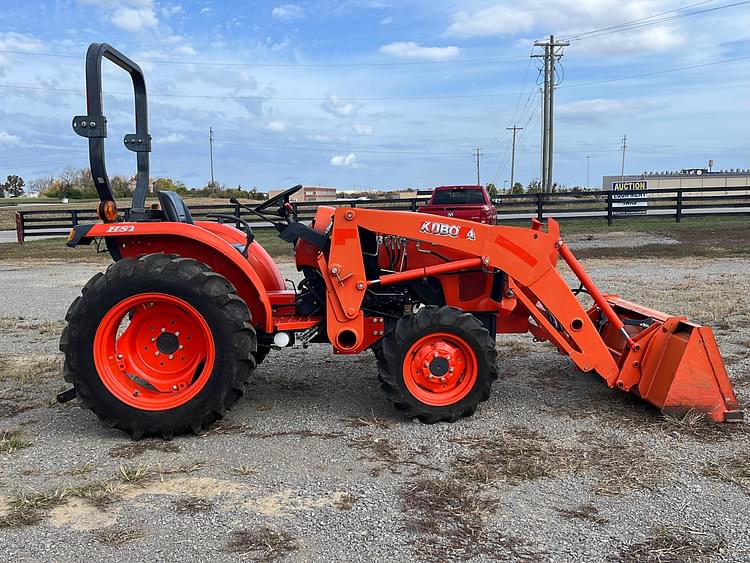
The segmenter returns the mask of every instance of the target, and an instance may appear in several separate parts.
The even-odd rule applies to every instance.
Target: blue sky
[[[712,157],[720,168],[750,168],[750,105],[748,101],[750,58],[720,62],[750,56],[750,3],[714,11],[737,0],[571,0],[390,2],[386,0],[278,2],[115,0],[65,0],[38,2],[3,0],[0,22],[0,177],[15,172],[28,179],[87,165],[86,142],[71,131],[71,116],[85,113],[83,59],[89,42],[109,42],[142,65],[149,86],[153,176],[172,176],[195,188],[209,180],[208,127],[214,127],[216,180],[227,185],[269,189],[298,183],[327,185],[348,189],[420,187],[475,181],[473,148],[483,148],[482,181],[503,186],[510,176],[510,125],[524,127],[518,142],[516,178],[525,183],[539,176],[540,127],[537,59],[530,60],[533,42],[550,34],[570,36],[668,12],[654,25],[580,38],[565,49],[556,96],[555,180],[566,185],[585,185],[589,154],[591,185],[599,185],[602,175],[620,172],[620,139],[627,133],[626,173],[702,166]],[[126,74],[108,65],[105,72],[105,112],[109,121],[108,166],[110,174],[135,172],[134,157],[122,147],[122,135],[133,130]]]

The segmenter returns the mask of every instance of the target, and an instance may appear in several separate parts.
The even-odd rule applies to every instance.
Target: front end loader
[[[61,340],[65,377],[74,387],[60,399],[77,398],[106,422],[137,437],[202,431],[226,412],[242,394],[252,372],[271,349],[319,343],[331,345],[335,354],[376,353],[380,383],[387,399],[406,416],[428,423],[457,420],[473,413],[489,397],[492,383],[497,377],[495,338],[498,333],[531,333],[535,340],[550,342],[582,371],[598,373],[609,386],[636,394],[671,416],[694,410],[719,423],[743,419],[711,329],[601,293],[561,238],[558,223],[533,221],[530,228],[490,225],[450,218],[404,212],[320,206],[311,225],[298,221],[289,202],[298,185],[253,208],[235,202],[277,229],[281,238],[294,246],[295,262],[304,279],[289,290],[273,261],[255,238],[251,227],[241,216],[216,216],[218,222],[194,220],[181,197],[171,192],[158,192],[158,205],[146,207],[150,146],[145,81],[138,65],[105,43],[90,46],[86,64],[88,115],[73,118],[74,131],[88,138],[91,168],[100,198],[99,213],[103,223],[74,227],[67,245],[104,244],[115,262],[104,272],[93,277],[70,308]],[[125,146],[137,153],[138,177],[127,221],[117,209],[104,162],[105,119],[101,99],[101,62],[105,57],[132,75],[135,95],[136,133],[125,136]],[[579,289],[571,289],[557,268],[564,262],[581,283]],[[592,303],[587,309],[578,297],[586,293]]]

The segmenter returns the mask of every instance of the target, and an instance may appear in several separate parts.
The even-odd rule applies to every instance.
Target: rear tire
[[[480,402],[486,401],[490,395],[492,382],[497,379],[495,342],[479,320],[472,315],[452,307],[426,306],[414,314],[403,317],[398,322],[394,331],[383,339],[382,349],[378,355],[378,367],[381,384],[388,400],[406,416],[429,424],[441,421],[454,422],[459,419],[473,414]]]
[[[168,439],[177,434],[201,432],[217,420],[241,397],[256,362],[253,355],[257,349],[257,342],[248,307],[228,280],[196,260],[160,254],[149,254],[136,259],[127,258],[112,264],[105,273],[94,276],[82,290],[82,295],[73,302],[66,316],[67,325],[61,337],[60,348],[65,355],[64,376],[75,388],[80,405],[93,411],[105,424],[125,431],[135,439],[148,435],[158,435]]]

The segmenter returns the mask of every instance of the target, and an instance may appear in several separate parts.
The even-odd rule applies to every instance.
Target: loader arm
[[[508,291],[532,320],[528,328],[539,340],[549,340],[584,372],[595,371],[611,386],[633,392],[670,414],[682,414],[694,407],[716,421],[743,419],[710,328],[688,323],[686,319],[657,312],[602,294],[561,239],[557,222],[550,218],[545,232],[538,221],[529,228],[487,225],[463,220],[404,212],[340,208],[335,211],[328,258],[321,254],[317,259],[328,289],[328,331],[331,342],[339,343],[343,334],[350,351],[358,351],[370,340],[361,306],[367,288],[479,268],[490,272],[500,270],[508,276]],[[378,233],[449,248],[466,255],[464,259],[382,275],[374,280],[366,280],[359,233],[360,228]],[[558,257],[563,259],[596,304],[587,312],[557,269]]]

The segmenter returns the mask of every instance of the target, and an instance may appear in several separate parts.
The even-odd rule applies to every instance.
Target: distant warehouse
[[[621,175],[604,176],[602,186],[603,190],[641,190],[679,188],[695,188],[699,190],[703,188],[722,188],[750,186],[750,169],[736,169],[713,171],[702,168],[695,168],[676,171],[654,172],[645,172],[641,174],[620,176]]]
[[[300,202],[310,202],[335,200],[336,198],[337,189],[333,187],[311,186],[306,186],[301,190],[300,190],[291,196],[290,200]],[[288,188],[282,188],[284,189],[270,190],[269,193],[269,198],[271,198]]]

